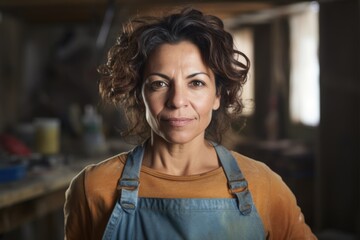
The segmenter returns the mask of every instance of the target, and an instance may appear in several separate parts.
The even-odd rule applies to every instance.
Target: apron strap
[[[124,168],[122,175],[118,183],[117,189],[121,191],[119,200],[122,207],[127,213],[133,213],[137,207],[138,197],[139,183],[140,185],[139,178],[140,170],[144,152],[144,145],[139,145],[132,150],[128,155]]]
[[[120,204],[125,211],[129,213],[133,213],[137,207],[139,186],[139,179],[141,164],[144,153],[144,145],[139,145],[132,150],[129,154],[126,161],[122,175],[118,183],[118,188],[121,192],[120,200]],[[236,196],[241,214],[248,215],[252,212],[253,201],[250,192],[248,188],[248,184],[243,175],[238,165],[236,160],[226,148],[218,144],[213,143],[214,146],[223,168],[228,181],[229,190]]]
[[[235,195],[238,201],[239,211],[240,209],[241,214],[245,215],[249,215],[252,210],[253,201],[250,192],[248,188],[248,183],[244,177],[238,165],[236,160],[230,152],[224,147],[218,144],[213,143],[214,146],[219,158],[223,168],[228,181],[229,189],[231,193]]]

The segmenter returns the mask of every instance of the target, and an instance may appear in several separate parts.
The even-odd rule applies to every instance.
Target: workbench
[[[70,164],[47,169],[36,174],[30,173],[24,178],[20,180],[8,183],[4,183],[0,184],[0,235],[13,230],[29,221],[42,217],[49,213],[59,210],[63,207],[65,198],[65,192],[68,187],[70,182],[75,175],[81,171],[85,166],[95,162],[95,159],[83,159],[81,160],[74,161]]]

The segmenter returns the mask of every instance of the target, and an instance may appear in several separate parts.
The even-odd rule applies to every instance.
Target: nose
[[[176,108],[174,109],[185,107],[188,105],[188,98],[186,88],[177,84],[173,84],[170,88],[170,90],[168,94],[167,105],[167,107],[172,108]]]

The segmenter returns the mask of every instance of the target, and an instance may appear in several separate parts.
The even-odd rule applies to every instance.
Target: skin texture
[[[147,62],[144,73],[144,83],[142,89],[142,95],[146,110],[146,119],[152,130],[151,139],[151,148],[147,147],[144,158],[144,165],[148,166],[163,172],[176,175],[183,175],[196,174],[214,169],[219,166],[215,152],[205,139],[205,130],[210,123],[213,111],[218,109],[220,105],[220,97],[216,93],[216,86],[213,72],[204,64],[198,47],[187,40],[174,44],[162,44],[152,52]]]

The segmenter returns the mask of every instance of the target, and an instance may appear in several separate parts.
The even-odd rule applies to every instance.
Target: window
[[[243,88],[242,94],[242,98],[244,106],[243,113],[241,113],[245,116],[249,116],[253,114],[255,105],[254,102],[254,74],[253,55],[253,33],[252,29],[248,28],[244,28],[233,32],[235,46],[238,50],[242,52],[249,58],[251,67],[250,68],[247,81]]]
[[[306,10],[295,14],[290,17],[290,42],[291,46],[290,53],[291,64],[290,77],[290,115],[292,122],[299,123],[310,126],[317,126],[319,122],[320,114],[319,83],[318,41],[319,43],[318,28],[318,3],[312,3]]]

